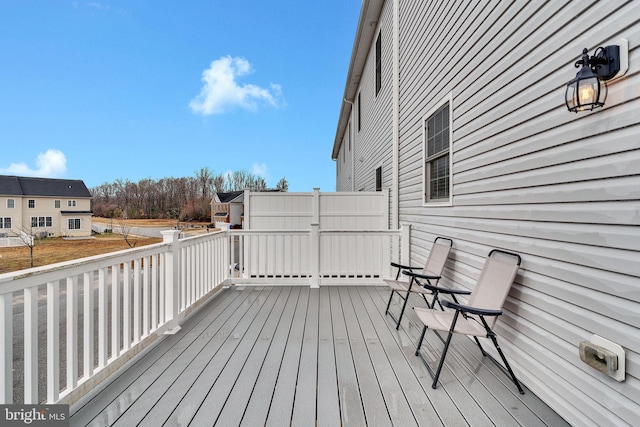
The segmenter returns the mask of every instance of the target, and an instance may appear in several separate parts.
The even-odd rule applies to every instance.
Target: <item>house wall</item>
[[[354,114],[352,114],[354,139],[354,191],[375,191],[375,172],[378,167],[382,165],[383,181],[383,187],[389,188],[391,180],[392,138],[392,117],[387,113],[391,109],[392,91],[392,74],[391,70],[392,42],[392,11],[391,2],[384,5],[369,52],[367,61],[361,77],[361,84],[354,100]],[[376,39],[381,32],[382,44],[382,87],[376,96],[375,76],[376,68],[375,58]],[[361,125],[359,131],[357,122],[358,106],[358,93],[360,97],[360,108]]]
[[[73,198],[17,196],[0,197],[0,217],[9,217],[13,220],[11,230],[0,231],[14,235],[22,231],[35,234],[46,233],[50,236],[87,236],[91,234],[91,214],[82,213],[74,214],[61,214],[62,211],[68,211],[91,212],[91,199]],[[51,217],[51,227],[31,227],[31,217]],[[81,229],[68,230],[68,222],[70,218],[81,218]],[[13,199],[15,203],[12,209],[7,208],[7,199]],[[35,208],[28,208],[29,200],[35,200]],[[55,207],[55,200],[60,201],[60,208]],[[69,201],[75,202],[75,206],[68,206]]]
[[[627,425],[640,419],[640,248],[640,100],[640,48],[640,3],[616,1],[476,2],[401,0],[399,4],[399,221],[412,224],[411,263],[423,263],[435,236],[448,236],[454,240],[453,254],[445,272],[445,285],[471,289],[490,248],[499,247],[520,253],[524,261],[497,328],[501,342],[519,377],[528,387],[574,425]],[[565,85],[578,72],[572,65],[586,46],[592,55],[595,47],[614,43],[623,37],[629,41],[629,69],[623,78],[610,83],[606,107],[592,112],[568,113],[564,104]],[[434,106],[450,95],[452,102],[453,128],[453,196],[451,205],[433,207],[423,202],[423,119]],[[595,334],[619,344],[626,350],[626,381],[618,382],[580,362],[577,345]],[[372,164],[389,162],[391,129],[374,129],[357,136],[357,157],[364,157],[367,164],[356,168],[355,181],[367,187]],[[390,128],[391,106],[382,109],[363,110],[365,127],[377,123]],[[374,53],[371,49],[361,84],[363,94],[372,89],[371,70]],[[393,1],[386,1],[379,25],[386,26]]]

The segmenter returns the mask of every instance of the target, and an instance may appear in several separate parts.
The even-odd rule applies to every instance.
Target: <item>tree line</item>
[[[92,196],[92,211],[95,216],[114,218],[129,218],[133,219],[146,218],[155,219],[168,218],[181,220],[211,221],[210,203],[214,193],[244,190],[259,191],[268,190],[264,178],[243,170],[226,173],[216,174],[206,166],[195,172],[195,176],[178,178],[171,177],[154,180],[150,178],[142,179],[136,183],[128,180],[119,179],[112,183],[105,183],[89,189]],[[277,184],[276,189],[282,191],[288,191],[288,182],[283,177]]]

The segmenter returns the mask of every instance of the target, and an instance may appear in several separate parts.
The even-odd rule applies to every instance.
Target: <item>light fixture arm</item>
[[[593,56],[589,57],[587,48],[583,48],[582,58],[576,61],[574,65],[577,68],[581,66],[589,66],[592,71],[602,80],[609,80],[615,76],[620,69],[620,62],[619,45],[612,45],[604,47],[598,47],[595,51]]]

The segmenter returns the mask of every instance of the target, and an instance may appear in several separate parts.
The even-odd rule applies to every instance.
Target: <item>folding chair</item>
[[[453,243],[451,239],[442,237],[437,237],[434,241],[427,260],[421,274],[414,273],[410,270],[415,270],[420,268],[391,263],[392,266],[398,268],[395,280],[389,279],[385,279],[386,284],[391,288],[391,294],[386,309],[385,314],[389,314],[396,322],[396,329],[398,329],[407,305],[410,293],[417,293],[421,295],[429,308],[433,308],[436,300],[437,294],[433,297],[431,304],[427,301],[426,295],[434,295],[433,288],[427,289],[419,282],[418,278],[424,280],[430,285],[436,285],[441,276],[443,270],[451,249]],[[394,293],[404,300],[399,317],[396,319],[390,308]],[[411,279],[407,281],[400,280],[400,273],[410,275]]]
[[[502,369],[507,371],[520,393],[525,394],[498,344],[496,335],[493,329],[498,316],[502,314],[502,307],[520,266],[521,259],[518,254],[494,249],[490,253],[484,265],[475,288],[471,294],[468,304],[464,305],[442,299],[442,305],[453,310],[441,311],[432,309],[413,308],[424,327],[418,342],[415,354],[421,357],[433,379],[432,389],[435,389],[454,333],[472,336],[479,347],[483,355],[488,357]],[[428,328],[437,331],[449,332],[435,374],[421,353],[420,348],[426,332]],[[484,350],[477,337],[486,337],[491,339],[503,362],[503,366]]]

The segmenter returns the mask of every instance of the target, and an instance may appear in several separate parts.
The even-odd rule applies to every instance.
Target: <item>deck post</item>
[[[401,233],[400,263],[406,265],[410,265],[410,246],[411,228],[411,224],[407,223],[402,223],[400,227]]]
[[[319,197],[320,199],[319,188],[313,188],[312,213],[312,218],[310,226],[311,227],[310,234],[310,260],[311,264],[310,279],[310,288],[319,288],[320,284],[320,235],[319,231],[320,223],[320,217],[319,212],[320,206]]]
[[[180,251],[178,246],[180,230],[166,230],[161,232],[164,243],[170,244],[170,250],[166,253],[165,258],[166,262],[164,268],[164,272],[165,278],[164,283],[165,287],[164,291],[165,295],[165,320],[168,326],[168,330],[164,334],[174,334],[180,330],[179,322],[180,302]]]

